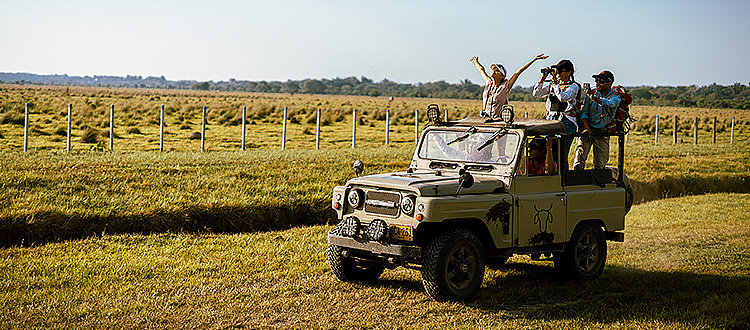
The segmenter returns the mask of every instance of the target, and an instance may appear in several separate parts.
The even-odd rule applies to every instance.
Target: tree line
[[[107,87],[155,88],[278,93],[293,93],[380,96],[467,99],[481,99],[483,86],[474,83],[467,78],[455,83],[441,81],[415,84],[394,82],[387,79],[377,82],[364,76],[360,78],[354,77],[326,79],[312,79],[280,81],[248,81],[232,79],[217,82],[211,81],[202,82],[191,80],[170,81],[163,77],[152,77],[130,76],[125,77],[103,76],[90,76],[80,77],[64,75],[40,75],[24,73],[0,73],[0,82],[23,84],[71,85]],[[746,85],[739,83],[726,86],[714,84],[704,86],[637,86],[627,87],[633,96],[635,105],[677,106],[686,107],[750,109],[750,84]],[[542,101],[531,96],[532,87],[515,86],[510,97],[510,101]]]

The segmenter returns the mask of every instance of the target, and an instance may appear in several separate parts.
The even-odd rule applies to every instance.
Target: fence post
[[[731,123],[730,144],[733,143],[734,137],[735,118],[733,115]]]
[[[386,109],[385,126],[385,145],[388,145],[389,143],[389,109]]]
[[[678,124],[677,115],[674,115],[673,118],[673,139],[672,144],[676,144],[677,142],[677,138]]]
[[[201,133],[201,152],[205,152],[205,139],[206,121],[206,117],[207,107],[203,105],[202,110],[202,114]]]
[[[444,107],[444,122],[448,122],[448,109]]]
[[[353,109],[352,129],[352,148],[355,148],[356,146],[356,125],[357,121],[356,114],[356,109]]]
[[[657,114],[655,118],[655,136],[654,143],[657,144],[658,144],[659,130],[659,115]]]
[[[26,152],[28,151],[28,143],[29,123],[29,104],[25,102],[24,123],[24,134],[23,151]]]
[[[694,132],[693,130],[694,136],[694,144],[697,144],[698,142],[698,120],[697,116],[695,117],[694,118]]]
[[[321,108],[317,108],[316,117],[316,149],[320,149],[320,139],[321,113]]]
[[[110,121],[109,134],[110,138],[109,145],[109,150],[111,151],[113,150],[114,132],[114,104],[112,104],[110,110]]]
[[[526,111],[524,115],[524,118],[528,118],[528,112]]]
[[[285,150],[286,137],[287,121],[287,114],[288,108],[284,106],[283,115],[282,135],[282,150]]]
[[[70,103],[68,104],[67,129],[67,152],[71,152],[71,143],[72,123],[72,104]]]
[[[415,118],[414,122],[415,126],[415,144],[419,143],[418,142],[419,136],[419,123],[418,125],[419,110],[417,109],[415,109]]]
[[[160,137],[159,148],[160,152],[163,152],[163,142],[164,134],[164,105],[162,104],[160,108]]]
[[[242,106],[242,125],[241,144],[241,150],[245,150],[246,140],[246,106]]]
[[[712,144],[715,144],[716,142],[716,129],[717,119],[716,115],[713,119],[712,137]]]

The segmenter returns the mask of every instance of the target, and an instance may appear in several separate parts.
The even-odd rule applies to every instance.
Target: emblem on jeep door
[[[540,232],[536,234],[528,240],[531,245],[546,244],[550,244],[554,242],[554,233],[547,233],[548,224],[553,222],[553,216],[551,213],[552,205],[551,203],[549,209],[538,209],[536,205],[534,205],[535,212],[537,212],[533,219],[534,224],[538,224]]]

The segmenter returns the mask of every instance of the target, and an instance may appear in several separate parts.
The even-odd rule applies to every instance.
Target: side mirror
[[[356,160],[353,164],[353,169],[356,175],[358,176],[362,173],[364,169],[364,165],[362,161],[358,160]]]
[[[474,179],[472,174],[464,169],[465,168],[461,168],[458,173],[459,175],[459,186],[454,196],[455,197],[457,197],[462,187],[463,188],[467,189],[471,187],[472,187],[474,183]]]

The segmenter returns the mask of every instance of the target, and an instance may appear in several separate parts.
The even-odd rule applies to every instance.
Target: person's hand
[[[471,62],[475,64],[478,64],[478,56],[475,56],[471,58],[470,61]]]
[[[546,55],[543,55],[545,54],[541,53],[535,56],[534,60],[538,60],[542,59],[540,60],[546,59],[550,56]]]
[[[589,127],[585,127],[585,129],[580,133],[583,135],[591,136],[592,132],[591,128]]]

